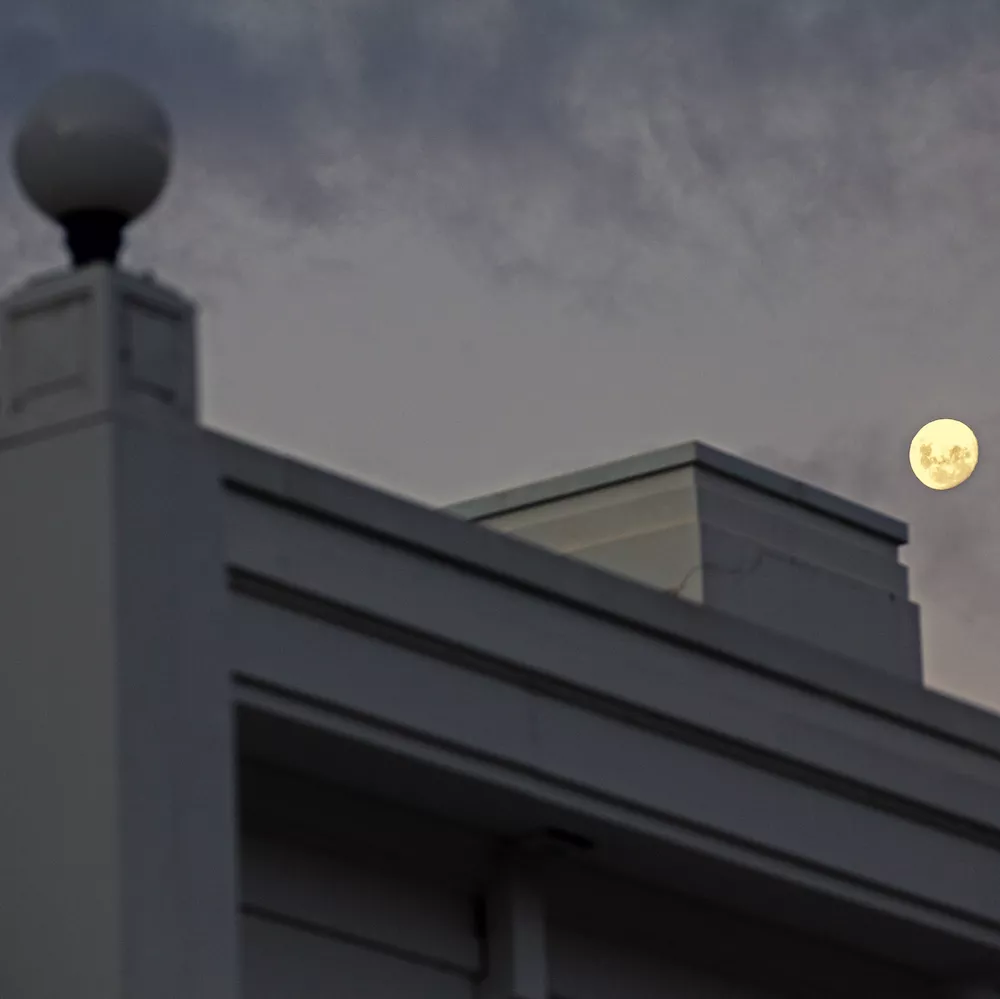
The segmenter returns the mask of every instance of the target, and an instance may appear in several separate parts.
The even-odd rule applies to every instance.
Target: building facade
[[[896,554],[906,532],[898,522],[697,444],[439,511],[205,429],[198,421],[195,305],[162,283],[99,260],[31,280],[0,303],[0,639],[3,651],[0,745],[5,807],[0,827],[0,995],[29,999],[330,999],[770,999],[798,997],[997,999],[1000,982],[1000,718],[922,686],[916,616]]]

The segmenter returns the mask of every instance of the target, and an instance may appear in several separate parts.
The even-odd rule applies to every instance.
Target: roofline
[[[763,467],[699,441],[691,441],[462,501],[445,507],[447,512],[467,520],[476,521],[514,512],[521,509],[693,465],[713,472],[773,496],[811,509],[896,543],[905,544],[909,539],[908,525],[904,522],[815,486]]]
[[[511,537],[484,528],[426,504],[208,428],[202,429],[217,452],[219,480],[230,488],[249,491],[276,503],[315,513],[386,540],[550,596],[593,613],[691,647],[704,648],[719,657],[891,718],[1000,757],[1000,732],[996,714],[984,706],[910,682],[728,615],[724,637],[712,623],[719,613]]]

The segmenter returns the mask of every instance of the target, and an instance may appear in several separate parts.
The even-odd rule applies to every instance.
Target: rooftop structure
[[[775,630],[914,682],[922,681],[918,608],[908,600],[908,571],[898,560],[898,548],[908,540],[906,524],[840,497],[697,442],[690,442],[451,506],[454,514]]]

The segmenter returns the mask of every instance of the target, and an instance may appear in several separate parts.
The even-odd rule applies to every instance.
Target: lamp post
[[[66,77],[42,96],[15,136],[11,159],[27,199],[64,229],[73,267],[37,277],[0,298],[0,545],[6,569],[0,573],[0,752],[3,793],[12,804],[0,825],[0,994],[35,999],[63,996],[236,999],[238,990],[234,734],[224,639],[218,627],[225,610],[225,559],[222,499],[214,453],[197,420],[196,309],[182,294],[117,266],[123,229],[153,205],[168,179],[171,145],[168,118],[151,97],[128,80],[105,72]]]

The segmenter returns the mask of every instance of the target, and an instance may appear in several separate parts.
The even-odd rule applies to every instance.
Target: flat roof
[[[827,491],[717,449],[698,440],[679,444],[462,501],[444,508],[451,514],[472,521],[477,521],[643,477],[659,474],[691,465],[702,467],[766,493],[814,510],[903,545],[909,540],[908,524]]]

